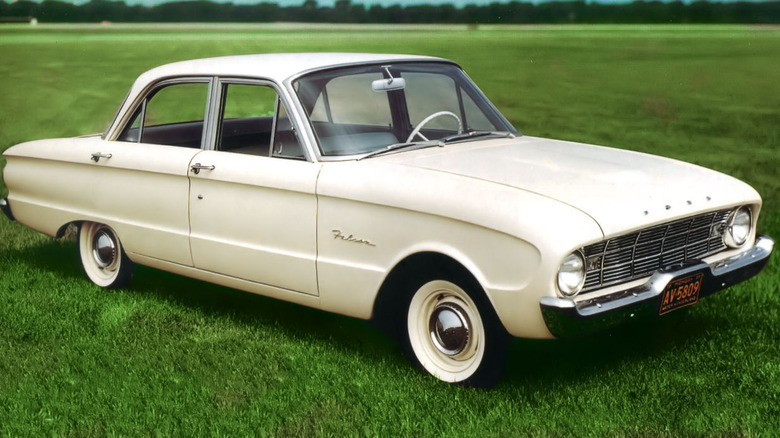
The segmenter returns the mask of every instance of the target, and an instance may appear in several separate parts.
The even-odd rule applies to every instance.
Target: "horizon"
[[[385,7],[394,6],[412,6],[425,5],[436,6],[453,5],[458,8],[464,7],[469,5],[484,6],[494,3],[506,4],[515,1],[537,4],[542,3],[567,2],[573,0],[351,0],[352,5],[361,5],[368,7],[377,5]],[[274,1],[264,0],[206,0],[217,3],[232,3],[238,5],[250,5],[264,3],[270,3],[277,4],[281,7],[288,7],[301,6],[305,0],[278,0]],[[184,0],[108,0],[112,1],[121,1],[130,6],[155,6],[165,3],[170,3]],[[667,3],[677,0],[583,0],[587,3],[612,4],[620,4],[631,3],[635,1],[661,1]],[[752,3],[765,3],[776,0],[703,0],[709,3],[731,3],[741,1]],[[316,0],[319,7],[334,7],[337,0]],[[58,0],[67,3],[79,5],[89,3],[89,0]],[[697,0],[679,0],[685,4],[690,4]],[[14,3],[20,0],[5,1],[7,3]],[[40,3],[44,0],[27,0]]]

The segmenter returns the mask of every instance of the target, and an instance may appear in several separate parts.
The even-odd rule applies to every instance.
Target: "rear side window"
[[[119,137],[119,141],[137,142],[197,148],[201,147],[209,85],[205,83],[182,83],[165,86],[154,91],[145,99]]]

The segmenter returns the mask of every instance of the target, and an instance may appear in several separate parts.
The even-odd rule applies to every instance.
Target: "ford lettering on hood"
[[[746,184],[727,175],[684,162],[636,152],[577,143],[523,136],[515,139],[492,139],[428,149],[395,155],[386,159],[396,163],[464,176],[513,187],[545,196],[572,206],[591,216],[608,236],[685,216],[701,210],[712,210],[737,203],[758,202],[760,198],[757,192]]]

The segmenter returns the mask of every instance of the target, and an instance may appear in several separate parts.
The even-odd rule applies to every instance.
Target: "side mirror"
[[[404,89],[405,87],[405,79],[401,78],[390,78],[386,79],[373,80],[372,87],[373,91],[378,92],[385,92]]]

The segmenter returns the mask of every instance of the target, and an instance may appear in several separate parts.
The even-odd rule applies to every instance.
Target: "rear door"
[[[94,175],[93,195],[114,218],[106,222],[119,224],[115,226],[128,252],[184,265],[193,266],[189,245],[189,182],[188,173],[191,160],[200,152],[204,139],[204,128],[211,78],[180,78],[155,84],[133,110],[133,116],[114,141],[107,141],[89,154],[99,154],[90,163]]]

